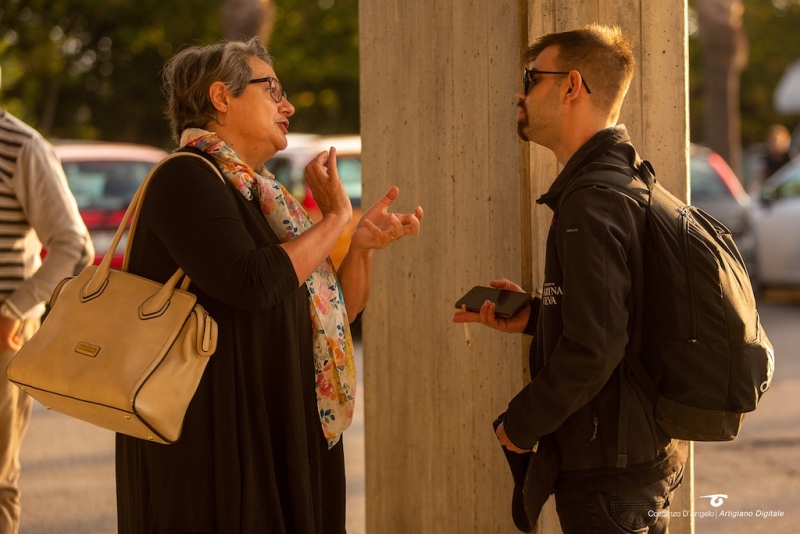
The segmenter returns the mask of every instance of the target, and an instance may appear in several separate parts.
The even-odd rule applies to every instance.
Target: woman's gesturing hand
[[[502,332],[515,333],[519,333],[523,332],[528,322],[531,311],[530,305],[526,307],[515,316],[508,318],[500,318],[495,315],[495,304],[487,300],[481,308],[479,313],[473,312],[464,312],[458,309],[454,314],[452,321],[456,323],[478,322]],[[491,287],[498,289],[519,292],[525,292],[521,287],[505,278],[501,278],[490,282]]]
[[[423,215],[422,207],[417,206],[414,214],[389,213],[388,208],[397,198],[399,194],[399,188],[393,185],[383,197],[366,211],[362,216],[352,236],[350,250],[359,249],[365,250],[372,249],[383,249],[392,242],[405,236],[418,236]]]
[[[329,152],[320,152],[305,168],[305,179],[323,216],[333,213],[340,213],[343,217],[346,225],[352,217],[352,205],[338,174],[336,163],[336,150],[332,147]]]

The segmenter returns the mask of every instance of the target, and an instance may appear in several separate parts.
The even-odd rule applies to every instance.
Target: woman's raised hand
[[[320,152],[305,168],[305,179],[323,216],[333,213],[338,213],[343,216],[345,224],[352,218],[352,205],[338,174],[336,163],[336,151],[333,147],[327,152]]]
[[[406,236],[415,236],[419,234],[421,222],[423,217],[423,209],[417,205],[414,214],[389,213],[388,209],[399,195],[399,188],[393,185],[383,197],[366,211],[362,216],[352,236],[350,250],[359,249],[363,250],[372,249],[383,249],[392,242]]]

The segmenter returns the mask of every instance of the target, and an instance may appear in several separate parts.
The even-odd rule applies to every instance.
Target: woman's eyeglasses
[[[568,75],[570,71],[540,71],[540,70],[524,68],[523,77],[523,84],[524,94],[528,94],[529,92],[538,81],[533,76],[546,74],[561,75]],[[585,87],[588,94],[591,94],[591,90],[582,75],[581,76],[582,82]]]
[[[274,102],[280,103],[283,98],[287,98],[286,92],[283,89],[281,84],[277,78],[271,77],[266,77],[249,80],[248,84],[260,83],[265,82],[269,83],[269,91],[270,95]]]

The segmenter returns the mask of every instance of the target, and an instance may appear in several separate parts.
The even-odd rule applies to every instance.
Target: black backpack
[[[603,180],[606,171],[642,180],[649,190],[644,249],[644,310],[641,359],[629,354],[621,367],[621,392],[620,421],[627,421],[627,380],[635,379],[653,403],[656,423],[668,436],[678,439],[701,441],[728,441],[738,435],[746,413],[753,411],[770,385],[774,370],[773,348],[761,326],[749,277],[744,261],[727,228],[702,210],[681,202],[658,183],[651,164],[645,160],[637,169],[596,162],[584,168],[595,171],[582,184],[614,189],[640,202],[618,179]],[[620,466],[624,466],[627,424],[620,424]]]

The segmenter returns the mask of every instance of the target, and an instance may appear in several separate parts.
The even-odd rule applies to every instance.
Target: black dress
[[[253,534],[342,534],[345,530],[345,479],[342,441],[328,451],[317,413],[309,305],[304,284],[299,289],[293,266],[255,201],[248,201],[199,159],[184,157],[168,161],[152,179],[141,210],[129,264],[132,273],[164,283],[180,266],[193,281],[190,290],[219,325],[218,345],[186,414],[181,437],[175,444],[161,445],[118,434],[116,444],[118,523],[120,534],[242,533]]]

